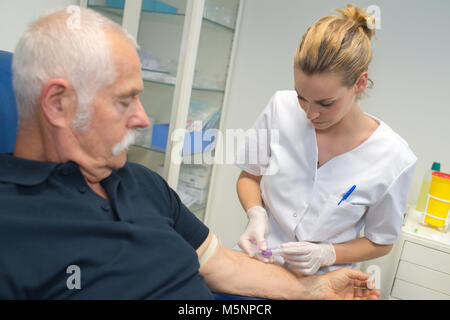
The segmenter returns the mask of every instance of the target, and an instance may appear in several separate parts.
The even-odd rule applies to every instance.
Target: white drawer
[[[430,269],[405,261],[400,261],[400,263],[397,271],[396,278],[436,291],[443,293],[450,296],[450,275]]]
[[[395,298],[407,300],[450,300],[450,296],[444,294],[439,292],[416,285],[396,278],[391,294],[391,296]]]
[[[407,241],[405,241],[402,254],[400,259],[406,261],[435,270],[441,272],[445,273],[450,274],[450,254],[445,252],[433,249],[420,245]]]

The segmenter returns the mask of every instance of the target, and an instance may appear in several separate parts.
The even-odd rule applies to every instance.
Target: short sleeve
[[[175,231],[179,234],[196,250],[199,248],[202,243],[206,240],[209,233],[208,227],[195,216],[181,201],[179,197],[173,189],[169,188],[171,194],[170,197],[173,205],[174,215],[174,227]]]
[[[145,168],[147,173],[150,173],[157,188],[162,209],[161,214],[167,216],[172,222],[173,229],[187,242],[196,250],[199,248],[202,243],[206,240],[209,233],[208,227],[193,214],[182,202],[178,195],[167,183],[164,179],[157,174]],[[155,197],[157,193],[156,192],[151,196]]]
[[[406,208],[408,195],[416,163],[415,160],[410,166],[406,167],[392,183],[377,203],[368,209],[365,218],[365,223],[364,236],[374,243],[384,245],[393,244],[399,238]]]
[[[234,160],[236,166],[249,173],[254,175],[261,176],[268,169],[270,161],[273,130],[274,129],[275,113],[276,106],[275,103],[275,94],[271,99],[266,107],[256,120],[253,126],[245,132],[245,138],[241,140],[238,139],[236,156]]]

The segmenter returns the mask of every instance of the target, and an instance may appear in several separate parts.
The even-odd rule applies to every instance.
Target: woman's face
[[[309,76],[296,67],[294,72],[295,82],[295,89],[297,93],[299,103],[308,118],[317,130],[323,130],[331,127],[341,121],[356,104],[356,96],[360,91],[358,85],[360,79],[354,87],[347,87],[343,85],[340,77],[335,74],[329,73],[316,74]]]

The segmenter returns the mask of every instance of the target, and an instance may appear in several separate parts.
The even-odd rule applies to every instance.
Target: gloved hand
[[[247,214],[249,221],[245,231],[240,237],[238,244],[240,248],[250,255],[254,255],[255,251],[267,249],[265,238],[267,235],[269,230],[268,225],[268,216],[266,210],[260,206],[255,206],[248,209]],[[261,260],[266,260],[268,259],[261,258]]]
[[[290,242],[279,245],[282,249],[281,255],[290,268],[294,269],[306,275],[312,275],[316,273],[320,267],[333,265],[336,260],[336,254],[332,244],[315,244],[307,242]]]

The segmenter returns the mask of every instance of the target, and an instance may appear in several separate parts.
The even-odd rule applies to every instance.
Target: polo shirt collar
[[[33,186],[42,183],[48,178],[51,173],[60,163],[35,161],[16,157],[8,154],[0,154],[0,182],[18,184],[16,185]]]

